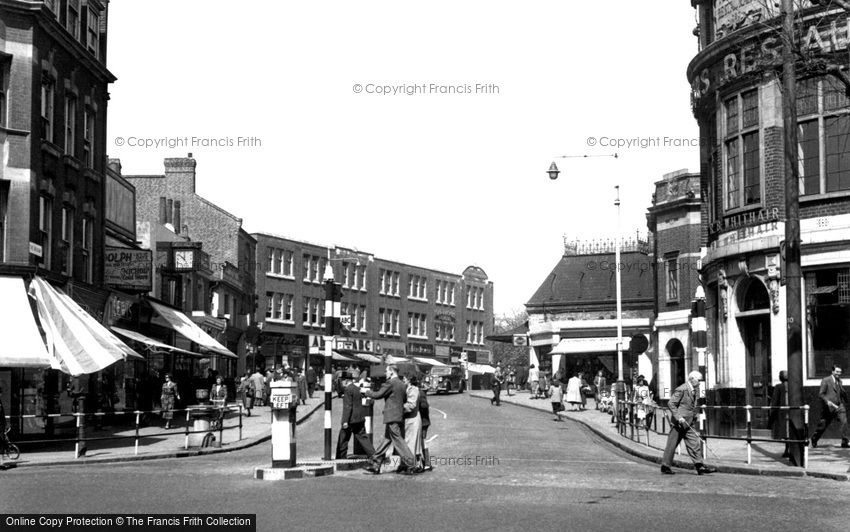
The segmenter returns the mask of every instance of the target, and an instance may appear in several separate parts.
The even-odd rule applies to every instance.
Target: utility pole
[[[789,413],[792,439],[803,439],[806,435],[806,428],[803,422],[803,413],[799,408],[803,403],[802,338],[801,280],[800,245],[798,144],[796,102],[796,72],[794,50],[795,36],[793,0],[782,0],[781,10],[784,41],[782,55],[783,67],[782,72],[783,100],[785,195],[785,243],[784,248],[785,266],[784,273],[786,292],[788,389],[789,404],[792,408]],[[803,467],[803,444],[791,445],[793,463]]]

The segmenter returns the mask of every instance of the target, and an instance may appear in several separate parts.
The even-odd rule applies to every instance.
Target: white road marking
[[[444,420],[445,419],[447,418],[447,414],[444,412],[438,409],[431,407],[430,410],[433,410],[438,412],[442,414]]]

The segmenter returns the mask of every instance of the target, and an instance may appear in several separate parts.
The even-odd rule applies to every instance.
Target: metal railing
[[[241,441],[243,436],[242,403],[230,406],[195,405],[180,409],[112,412],[40,414],[30,414],[5,417],[9,420],[40,419],[45,421],[49,419],[74,418],[75,437],[71,438],[51,438],[18,440],[14,443],[20,446],[42,444],[75,442],[75,459],[85,455],[86,442],[134,439],[134,455],[139,455],[140,440],[146,438],[175,435],[174,431],[163,431],[141,434],[142,416],[150,414],[159,416],[166,412],[176,413],[185,412],[184,449],[189,449],[190,434],[209,434],[218,433],[217,441],[222,444],[225,430],[238,429],[238,438],[234,441]],[[104,417],[119,419],[124,416],[134,416],[134,434],[130,435],[86,436],[86,418],[98,419]],[[210,428],[199,430],[189,429],[195,419],[203,414],[205,418],[210,418]],[[225,421],[229,413],[237,412],[237,425],[226,425]],[[212,441],[206,440],[200,446],[206,446]]]
[[[738,441],[746,443],[746,464],[752,464],[752,444],[756,442],[790,444],[803,444],[802,467],[807,469],[809,448],[809,405],[776,407],[744,405],[740,406],[701,405],[700,409],[699,422],[699,435],[705,444],[701,447],[703,458],[707,458],[708,443],[709,439]],[[649,432],[664,436],[669,435],[672,426],[669,409],[654,404],[649,405],[633,401],[621,401],[612,406],[612,414],[616,421],[618,433],[635,441],[641,442],[641,433],[645,434],[646,445],[650,446]],[[790,420],[786,414],[784,432],[785,438],[762,437],[754,435],[753,418],[753,411],[767,411],[788,412],[792,410],[801,410],[803,414],[803,425],[802,438],[798,439],[790,438],[791,430]],[[714,434],[710,434],[706,427],[710,425],[710,414],[718,412],[728,413],[744,412],[745,435],[741,436]],[[731,425],[726,424],[730,432],[736,431],[734,421]],[[642,409],[646,416],[641,420],[638,414]],[[659,419],[661,427],[659,431]]]

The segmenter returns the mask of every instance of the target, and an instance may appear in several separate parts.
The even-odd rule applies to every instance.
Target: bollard
[[[296,466],[296,440],[295,436],[296,420],[295,412],[297,403],[296,394],[296,383],[285,380],[271,382],[271,394],[270,398],[272,413],[271,439],[272,445],[272,468],[291,468]]]
[[[77,422],[77,431],[75,449],[75,458],[77,459],[85,455],[87,450],[85,442],[85,413],[81,412],[76,412]]]
[[[746,412],[747,439],[747,465],[751,464],[752,452],[752,427],[751,412],[752,406],[747,404],[744,408]]]
[[[189,443],[190,431],[189,427],[190,419],[190,410],[188,407],[186,410],[186,419],[185,438],[184,449],[188,449]]]
[[[702,457],[704,461],[707,459],[707,439],[705,429],[706,414],[706,410],[704,405],[700,406],[701,411],[699,419],[699,427],[703,442],[702,449]]]
[[[807,468],[809,448],[809,437],[808,433],[809,415],[809,406],[807,405],[802,406],[804,416],[803,433],[804,440],[805,440],[802,458],[802,465],[805,470]]]
[[[239,409],[239,417],[238,421],[239,437],[239,441],[241,441],[243,437],[243,433],[242,410],[243,406],[241,403],[238,405]]]

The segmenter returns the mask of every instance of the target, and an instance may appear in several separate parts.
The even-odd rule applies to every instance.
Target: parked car
[[[448,366],[436,366],[431,368],[430,375],[430,391],[434,393],[444,392],[448,393],[453,392],[463,393],[467,387],[464,370],[458,365],[450,365]]]

